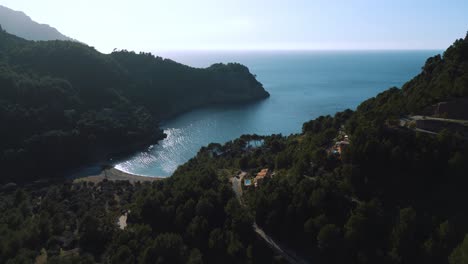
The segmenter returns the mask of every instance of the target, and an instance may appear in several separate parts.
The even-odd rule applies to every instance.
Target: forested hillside
[[[164,118],[205,105],[217,103],[238,103],[265,98],[269,95],[246,67],[238,64],[218,64],[206,69],[197,69],[147,54],[137,54],[125,51],[115,52],[109,55],[99,53],[93,48],[76,42],[66,41],[27,41],[0,30],[0,121],[2,125],[0,132],[0,164],[2,171],[0,182],[17,181],[47,177],[62,176],[64,172],[89,162],[104,159],[109,153],[126,152],[155,143],[164,137],[157,123]]]
[[[255,234],[253,224],[259,226],[278,243],[313,263],[441,263],[460,264],[468,262],[468,213],[463,209],[467,198],[468,142],[464,135],[449,128],[435,132],[421,130],[403,124],[402,120],[439,102],[466,97],[468,38],[457,41],[443,55],[428,59],[422,73],[399,89],[392,88],[362,103],[355,111],[347,110],[331,116],[323,116],[304,124],[302,133],[285,137],[281,135],[262,136],[246,135],[223,145],[212,144],[201,149],[195,158],[178,168],[171,178],[150,183],[107,182],[93,183],[59,183],[44,187],[37,183],[19,188],[11,184],[3,185],[0,194],[0,263],[30,263],[34,261],[61,263],[259,263],[285,262]],[[95,151],[96,145],[86,145],[91,139],[112,144],[112,140],[126,140],[130,143],[154,134],[146,121],[134,117],[153,118],[160,111],[139,93],[159,91],[169,98],[177,98],[177,94],[164,94],[162,83],[176,93],[183,91],[172,78],[151,78],[166,64],[165,73],[182,72],[181,84],[196,78],[192,83],[203,85],[207,75],[213,83],[243,83],[245,92],[260,86],[245,68],[238,65],[216,65],[205,70],[197,70],[145,54],[138,55],[124,51],[101,56],[91,48],[74,43],[40,43],[33,45],[8,35],[0,36],[3,66],[2,93],[2,122],[19,130],[1,130],[11,141],[2,141],[8,148],[3,157],[28,157],[33,146],[47,146],[53,153],[55,146],[62,146],[66,135],[86,136],[77,150],[87,147]],[[99,69],[82,69],[85,79],[65,69],[86,64],[90,59]],[[85,59],[69,66],[62,50],[71,49]],[[244,186],[237,199],[232,189],[238,180]],[[119,228],[117,221],[121,215],[127,215],[127,226]],[[214,93],[231,94],[231,85],[227,84]],[[67,130],[56,128],[50,120],[67,123]],[[271,171],[259,180],[257,172],[267,168]],[[135,134],[120,133],[133,124]],[[22,131],[45,131],[33,137]],[[98,85],[88,79],[97,76],[102,77]],[[22,54],[35,54],[36,59],[30,60]],[[40,59],[44,52],[52,60]],[[135,100],[145,107],[135,108]],[[20,138],[34,138],[20,143]],[[51,101],[49,96],[63,99]]]
[[[336,115],[320,117],[304,124],[302,134],[285,137],[278,135],[264,137],[244,136],[225,145],[213,144],[201,150],[199,154],[179,170],[184,170],[204,164],[211,164],[212,168],[228,168],[233,171],[244,170],[251,181],[261,169],[268,168],[274,172],[272,176],[259,183],[257,187],[244,185],[244,199],[255,216],[256,223],[277,240],[291,247],[304,257],[315,263],[467,263],[468,249],[468,213],[463,209],[468,198],[465,188],[468,183],[468,143],[466,137],[449,129],[436,133],[419,132],[409,127],[400,126],[398,119],[419,111],[434,103],[467,96],[468,58],[468,36],[455,42],[443,55],[428,59],[422,73],[404,85],[403,89],[392,88],[362,103],[355,111],[347,110]],[[252,147],[251,140],[264,142],[261,146]],[[336,152],[336,146],[347,146]]]
[[[18,190],[3,188],[0,193],[0,236],[0,263],[143,263],[147,264],[162,263],[251,263],[272,262],[271,250],[256,237],[251,228],[252,216],[238,204],[226,178],[218,177],[215,172],[202,165],[187,172],[182,171],[163,181],[141,184],[131,184],[127,182],[114,182],[61,184],[42,186],[36,185]],[[126,220],[118,225],[118,219],[123,216],[127,216]]]

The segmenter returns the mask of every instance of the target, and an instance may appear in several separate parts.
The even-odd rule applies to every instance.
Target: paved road
[[[433,135],[437,135],[438,133],[431,131],[418,128],[414,128],[413,130],[418,132],[425,133]]]
[[[433,118],[429,119],[429,118],[424,119],[424,117],[422,116],[410,116],[412,117],[408,117],[402,118],[400,120],[400,126],[405,127],[414,131],[424,133],[433,135],[437,135],[438,133],[431,131],[418,128],[417,127],[411,128],[409,124],[410,122],[414,122],[417,120],[438,120],[440,121],[445,119],[437,118]]]
[[[246,172],[242,172],[237,176],[239,177],[232,177],[231,179],[233,191],[235,192],[237,198],[241,204],[242,205],[243,205],[242,194],[242,182],[243,178],[248,174]]]
[[[468,125],[468,120],[450,119],[445,118],[441,118],[426,116],[415,115],[415,116],[408,117],[413,120],[426,120],[441,121],[445,122],[458,123],[464,125]]]
[[[268,235],[254,222],[253,227],[254,231],[275,251],[279,254],[287,261],[292,264],[305,264],[309,262],[301,258],[295,253],[276,242]],[[233,191],[235,192],[237,198],[242,206],[246,206],[245,205],[242,199],[242,193],[243,195],[242,186],[242,180],[248,173],[243,172],[237,177],[232,177],[231,179]]]
[[[450,123],[455,123],[460,124],[466,126],[468,126],[468,120],[464,120],[450,119],[436,117],[424,116],[417,115],[415,116],[411,116],[400,118],[400,126],[408,128],[413,130],[414,131],[423,133],[431,135],[436,135],[439,133],[432,131],[415,127],[414,128],[410,127],[410,123],[413,122],[420,120],[428,120],[445,122]]]
[[[273,249],[284,258],[284,259],[290,263],[295,264],[304,264],[309,263],[309,262],[302,259],[293,252],[291,250],[287,249],[283,246],[281,246],[277,243],[269,236],[254,222],[253,227],[255,232]]]

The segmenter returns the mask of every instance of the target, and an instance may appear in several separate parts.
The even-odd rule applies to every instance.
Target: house
[[[337,137],[335,138],[334,139],[335,144],[330,146],[327,150],[326,150],[329,155],[334,155],[340,158],[344,150],[349,146],[350,142],[349,136],[348,136],[344,130],[344,127],[342,126],[338,133]]]
[[[347,140],[343,141],[336,142],[335,147],[336,152],[341,155],[342,153],[348,146],[350,144],[349,141],[345,141]]]
[[[254,180],[255,187],[262,183],[265,178],[270,176],[270,172],[269,169],[265,168],[267,169],[262,169],[256,176]]]
[[[350,142],[345,137],[345,140],[341,141],[337,141],[334,145],[327,150],[328,153],[331,154],[339,156],[341,156],[344,150],[349,146]]]

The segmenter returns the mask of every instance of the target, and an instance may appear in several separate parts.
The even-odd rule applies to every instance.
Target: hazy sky
[[[468,29],[468,0],[280,0],[89,0],[0,0],[0,4],[26,13],[35,21],[52,25],[64,34],[93,46],[102,51],[108,52],[115,48],[145,51],[192,49],[445,49],[457,38],[464,37]]]

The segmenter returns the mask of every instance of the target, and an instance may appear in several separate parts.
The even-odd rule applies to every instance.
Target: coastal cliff
[[[0,131],[0,164],[5,172],[0,181],[5,181],[40,178],[46,171],[48,176],[61,176],[64,172],[86,163],[101,160],[112,153],[134,150],[136,146],[147,146],[165,138],[157,124],[162,120],[195,108],[212,104],[239,103],[265,98],[269,95],[246,67],[239,64],[217,64],[205,69],[197,69],[145,53],[119,51],[104,55],[92,47],[73,41],[28,41],[0,30],[0,121],[7,128]]]
[[[265,99],[270,95],[250,72],[246,66],[237,63],[215,64],[207,68],[195,68],[178,63],[169,59],[164,59],[148,53],[142,53],[138,54],[124,50],[111,53],[111,57],[125,69],[125,73],[134,85],[126,86],[123,91],[129,98],[142,104],[154,114],[158,119],[165,119],[190,110],[208,105],[219,104],[245,103],[251,101]]]

